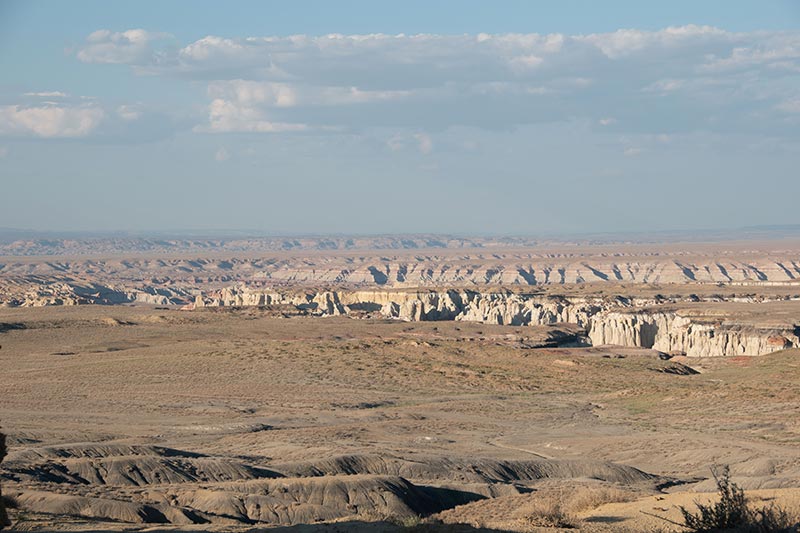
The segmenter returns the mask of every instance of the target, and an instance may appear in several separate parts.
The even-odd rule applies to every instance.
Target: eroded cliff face
[[[418,291],[331,291],[288,293],[266,290],[251,290],[244,286],[233,286],[209,295],[196,296],[194,307],[290,305],[321,315],[343,315],[358,311],[379,312],[383,317],[412,321],[459,320],[501,325],[541,325],[559,323],[573,323],[586,327],[591,316],[606,308],[607,304],[600,299],[558,298],[507,292],[483,292],[468,290]],[[618,305],[622,305],[623,300],[617,300]]]
[[[656,310],[643,310],[635,312],[606,311],[594,316],[588,334],[593,345],[607,344],[645,347],[669,353],[678,353],[693,357],[735,356],[746,355],[762,355],[789,348],[800,346],[797,328],[765,327],[721,321],[713,322],[682,315],[677,312],[660,312]]]
[[[357,239],[308,239],[248,241],[156,241],[96,240],[91,242],[63,241],[48,252],[51,244],[18,242],[6,248],[6,252],[25,255],[44,254],[45,258],[0,256],[0,307],[20,307],[93,304],[108,305],[116,304],[185,305],[198,295],[240,283],[265,285],[285,291],[319,291],[321,287],[335,287],[352,291],[416,291],[424,288],[439,294],[448,290],[492,292],[499,288],[535,292],[563,286],[566,292],[580,286],[609,287],[609,293],[633,284],[763,287],[800,287],[800,244],[787,241],[703,244],[662,244],[542,243],[516,239],[497,241],[474,240],[398,239],[390,237]],[[510,303],[505,311],[485,310],[498,320],[524,321],[528,310]],[[274,250],[261,254],[241,254],[247,250]],[[408,313],[419,312],[419,305],[411,302]],[[92,257],[80,255],[91,250]]]
[[[64,281],[54,281],[5,278],[0,285],[0,307],[33,307],[86,305],[90,304],[109,305],[140,303],[155,305],[173,305],[187,303],[190,290],[149,286],[145,283],[138,287],[127,287],[72,280],[68,282]]]
[[[557,297],[507,292],[482,292],[470,290],[418,291],[313,291],[294,293],[232,286],[210,295],[196,297],[195,307],[289,305],[315,315],[332,316],[371,312],[384,317],[410,321],[429,321],[446,320],[479,322],[488,324],[521,326],[566,323],[576,324],[585,330],[591,344],[650,348],[669,353],[679,353],[694,357],[761,355],[792,347],[800,347],[799,328],[793,324],[765,325],[706,317],[702,314],[668,309],[681,302],[674,299],[666,301],[641,298],[595,298]],[[707,298],[708,304],[724,304],[723,297]],[[752,306],[769,301],[749,301]]]

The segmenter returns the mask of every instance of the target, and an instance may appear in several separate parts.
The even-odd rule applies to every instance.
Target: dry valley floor
[[[464,322],[410,322],[342,317],[307,317],[268,308],[173,310],[133,307],[82,306],[0,310],[0,422],[9,437],[9,455],[0,467],[3,493],[14,498],[21,509],[11,511],[18,530],[126,530],[245,531],[273,526],[292,531],[478,531],[531,531],[547,525],[542,505],[562,505],[582,530],[670,530],[670,524],[642,512],[677,518],[676,504],[689,504],[700,492],[713,490],[709,466],[729,464],[736,481],[758,498],[794,506],[800,493],[800,350],[787,350],[759,357],[661,359],[659,352],[638,348],[562,346],[574,332],[569,325],[511,327]]]

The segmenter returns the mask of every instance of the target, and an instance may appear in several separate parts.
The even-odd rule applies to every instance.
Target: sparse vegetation
[[[579,521],[575,515],[568,508],[562,491],[546,494],[536,498],[532,504],[526,509],[525,516],[523,520],[532,526],[539,527],[566,528],[573,528],[577,527]]]
[[[731,532],[744,533],[788,533],[797,532],[800,527],[800,520],[785,509],[773,504],[759,508],[754,508],[749,505],[743,489],[731,481],[729,466],[720,468],[714,467],[712,471],[720,497],[719,501],[709,505],[696,503],[697,511],[691,511],[681,505],[680,510],[683,516],[683,526],[690,531],[698,533]]]
[[[0,486],[0,530],[11,524],[5,509],[15,507],[15,503],[12,499],[2,496],[2,491]],[[0,433],[0,462],[1,464],[7,453],[6,442],[6,436],[2,433]]]
[[[423,523],[423,520],[420,516],[416,515],[415,516],[403,517],[401,518],[397,517],[388,519],[390,522],[400,526],[406,529],[415,529]]]
[[[591,510],[608,503],[632,501],[635,497],[635,493],[614,487],[602,486],[576,486],[571,490],[543,491],[534,499],[534,503],[523,510],[524,521],[533,527],[578,528],[580,521],[576,514]]]
[[[721,457],[754,485],[779,477],[788,488],[753,495],[748,502],[754,509],[774,504],[790,509],[800,500],[795,471],[797,452],[793,421],[798,393],[798,350],[748,360],[748,367],[725,358],[702,360],[703,378],[692,382],[652,370],[663,364],[651,353],[628,349],[623,360],[614,347],[536,349],[519,346],[518,338],[543,339],[562,326],[521,328],[464,322],[355,321],[344,317],[284,319],[268,315],[252,320],[242,312],[194,313],[135,307],[80,306],[75,308],[0,309],[0,321],[30,324],[28,328],[1,334],[3,371],[14,379],[0,380],[0,416],[7,427],[14,426],[13,454],[2,463],[2,493],[18,497],[21,509],[8,511],[17,529],[53,531],[67,509],[72,529],[111,530],[139,527],[140,517],[185,520],[151,498],[150,491],[168,490],[193,521],[211,520],[210,528],[246,528],[331,521],[330,530],[428,532],[453,531],[547,531],[547,526],[569,531],[686,531],[678,505],[697,511],[681,483],[692,479],[697,464]],[[788,522],[781,509],[768,507],[758,517],[763,531]],[[160,443],[140,441],[144,426],[165,435]],[[195,442],[220,455],[194,457]],[[104,321],[111,313],[130,326],[109,326]],[[56,417],[66,404],[82,416]],[[192,420],[177,427],[170,421],[183,412]],[[679,525],[669,524],[642,513],[665,514]],[[628,407],[632,401],[645,408],[633,418]],[[653,477],[635,466],[673,474]],[[667,495],[653,493],[663,482],[672,488]],[[705,504],[719,499],[715,492],[698,501]],[[259,487],[256,495],[232,487]],[[489,342],[476,341],[481,330]],[[69,350],[74,356],[52,356]]]
[[[598,487],[580,487],[573,491],[567,502],[567,506],[571,512],[578,513],[595,509],[603,505],[610,503],[628,502],[636,499],[636,493],[615,487],[600,486]]]

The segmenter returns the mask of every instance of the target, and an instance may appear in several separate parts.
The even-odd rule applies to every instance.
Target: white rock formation
[[[788,348],[800,346],[800,340],[795,329],[763,328],[752,326],[701,321],[673,312],[646,311],[630,312],[607,311],[597,314],[592,319],[588,335],[593,345],[615,345],[644,347],[670,353],[682,353],[691,357],[735,356],[743,355],[763,355]]]
[[[794,326],[770,327],[714,321],[673,310],[663,310],[663,303],[649,299],[552,297],[512,292],[480,292],[471,290],[417,291],[387,290],[283,293],[267,289],[251,289],[245,286],[235,286],[221,290],[214,295],[197,298],[195,307],[288,304],[321,316],[343,315],[356,311],[372,310],[386,317],[409,321],[453,320],[519,326],[573,323],[585,328],[593,345],[617,345],[629,347],[643,347],[696,357],[747,355],[760,355],[791,347],[800,347],[800,342]],[[708,302],[721,302],[721,297],[711,297]],[[759,305],[758,300],[748,299],[748,303]]]

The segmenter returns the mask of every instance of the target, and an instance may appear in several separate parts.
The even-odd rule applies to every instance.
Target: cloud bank
[[[75,55],[85,63],[130,65],[137,74],[200,81],[207,85],[206,117],[198,117],[193,131],[211,133],[290,133],[310,131],[336,132],[374,128],[390,128],[432,132],[458,126],[502,130],[535,123],[582,120],[604,131],[631,134],[666,134],[697,131],[750,133],[797,137],[800,129],[800,31],[734,33],[710,26],[687,25],[655,31],[627,30],[591,35],[537,34],[420,35],[386,34],[227,38],[212,35],[181,46],[168,34],[138,29],[116,32],[102,29],[91,33]],[[111,108],[49,106],[5,106],[0,112],[0,132],[28,132],[41,137],[82,136],[92,132],[105,114],[133,121],[141,114],[134,106]],[[39,95],[62,95],[54,90]]]

